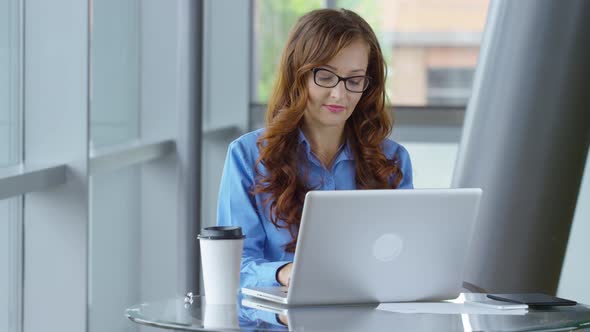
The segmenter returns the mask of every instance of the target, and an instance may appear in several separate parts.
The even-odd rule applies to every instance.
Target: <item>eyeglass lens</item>
[[[368,87],[369,81],[368,76],[355,76],[344,78],[339,78],[339,76],[332,72],[324,69],[317,69],[315,72],[314,80],[317,85],[322,87],[331,88],[335,87],[339,82],[341,80],[345,81],[345,88],[352,92],[363,92]]]

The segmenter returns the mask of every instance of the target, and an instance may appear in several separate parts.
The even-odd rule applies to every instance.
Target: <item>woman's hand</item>
[[[288,263],[280,268],[278,272],[278,280],[281,285],[285,286],[289,286],[291,276],[292,268],[293,263]]]
[[[282,324],[287,327],[289,326],[288,321],[288,317],[286,315],[282,314],[277,314],[277,320]]]

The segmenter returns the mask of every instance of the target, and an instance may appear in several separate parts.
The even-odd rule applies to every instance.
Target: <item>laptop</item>
[[[242,288],[242,294],[290,306],[309,305],[395,302],[416,301],[433,301],[457,298],[461,293],[466,256],[482,193],[478,188],[462,189],[420,189],[313,191],[308,192],[305,199],[290,283],[289,287],[264,287]]]

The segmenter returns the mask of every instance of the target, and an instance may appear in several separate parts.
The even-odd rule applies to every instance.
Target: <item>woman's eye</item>
[[[357,86],[362,84],[362,79],[351,79],[353,80],[349,80],[349,84],[354,85],[352,86]]]
[[[326,82],[331,81],[333,80],[333,76],[321,76],[320,74],[317,78],[321,81]]]

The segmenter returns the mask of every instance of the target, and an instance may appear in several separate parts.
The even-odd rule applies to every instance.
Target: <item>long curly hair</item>
[[[313,68],[326,64],[344,48],[359,38],[367,42],[370,48],[367,75],[371,77],[370,86],[362,95],[354,111],[345,124],[344,134],[354,156],[356,173],[355,180],[358,189],[388,189],[397,188],[403,176],[397,162],[397,157],[388,161],[380,146],[392,131],[392,123],[385,109],[385,64],[381,50],[374,32],[367,22],[357,14],[349,10],[320,9],[312,11],[301,17],[291,31],[281,57],[277,78],[268,105],[266,116],[266,129],[257,142],[260,154],[256,164],[257,174],[253,194],[265,194],[264,206],[269,210],[271,222],[277,227],[288,229],[292,237],[292,241],[285,245],[285,251],[294,253],[305,195],[310,189],[306,184],[306,175],[299,171],[301,152],[299,144],[299,130],[308,101],[307,78]],[[260,164],[265,168],[264,172],[259,171]]]

